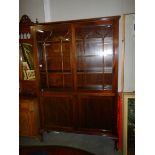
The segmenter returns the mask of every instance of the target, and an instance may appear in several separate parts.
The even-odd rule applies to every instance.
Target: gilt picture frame
[[[33,70],[26,70],[26,72],[28,80],[34,80],[35,78],[35,71]]]
[[[130,155],[130,153],[134,154],[135,152],[135,93],[129,92],[125,93],[123,93],[123,155]]]

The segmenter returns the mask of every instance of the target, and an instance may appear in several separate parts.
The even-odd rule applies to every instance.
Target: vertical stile
[[[73,69],[73,84],[74,82],[73,87],[76,92],[77,88],[77,62],[76,47],[76,42],[75,29],[74,24],[71,24],[71,39],[72,37],[71,42],[71,48],[72,46],[71,50],[72,48],[71,55],[71,61]]]

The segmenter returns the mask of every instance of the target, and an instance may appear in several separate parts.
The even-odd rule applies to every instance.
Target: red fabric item
[[[118,123],[117,121],[118,126],[117,124],[118,132],[118,149],[121,150],[122,150],[122,96],[123,96],[121,91],[118,95],[118,107],[117,111],[118,110],[117,115],[117,119]]]

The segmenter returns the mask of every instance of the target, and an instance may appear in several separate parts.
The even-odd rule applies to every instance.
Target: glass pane
[[[113,51],[112,30],[112,25],[92,25],[94,26],[85,25],[81,26],[80,24],[80,26],[76,28],[76,42],[77,62],[77,72],[78,88],[81,89],[103,90],[112,90],[112,76],[113,56]]]
[[[104,72],[107,73],[112,73],[112,69],[113,59],[113,46],[112,37],[106,37],[104,40]]]
[[[37,37],[39,54],[39,60],[41,76],[41,88],[54,89],[58,90],[71,89],[72,87],[72,75],[71,71],[70,52],[70,33],[68,27],[65,25],[60,25],[62,26],[46,27],[46,31],[43,29],[38,31],[37,33]]]
[[[105,88],[103,89],[112,89],[112,73],[113,57],[113,44],[112,37],[105,37],[104,42],[104,82]]]

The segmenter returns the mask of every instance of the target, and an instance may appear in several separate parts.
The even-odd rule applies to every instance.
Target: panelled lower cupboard
[[[59,131],[64,131],[94,133],[108,133],[117,134],[117,94],[118,72],[118,62],[117,58],[118,42],[118,24],[119,16],[115,17],[110,17],[97,19],[93,19],[70,21],[47,23],[37,25],[31,27],[34,44],[34,50],[36,70],[36,77],[38,90],[37,92],[39,100],[41,127],[42,131],[54,130]]]

